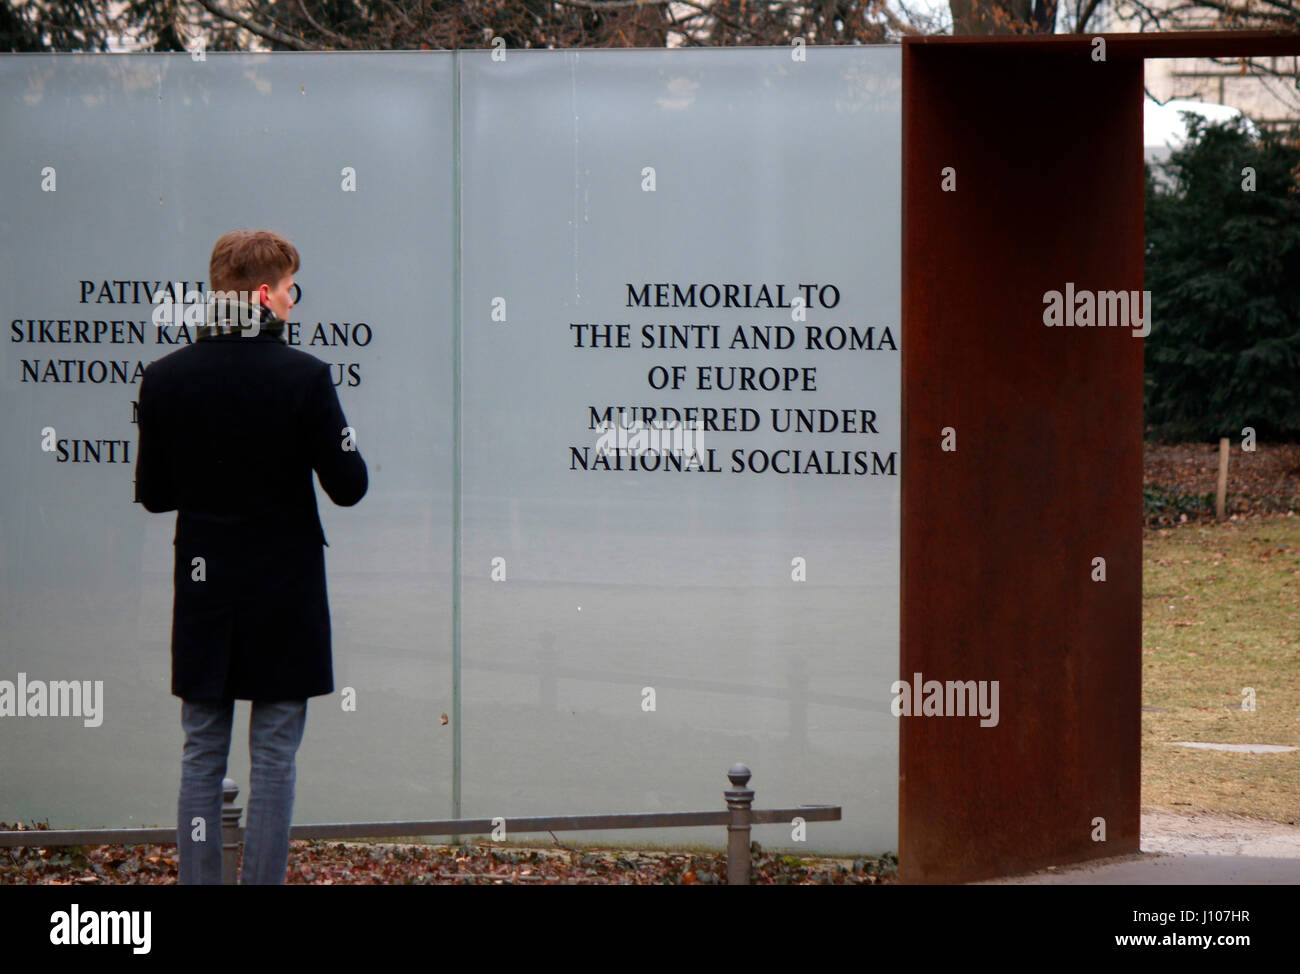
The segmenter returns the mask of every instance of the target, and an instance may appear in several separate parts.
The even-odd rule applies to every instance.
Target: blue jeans
[[[241,884],[278,885],[285,883],[296,774],[295,757],[304,732],[307,700],[252,701],[250,728],[251,788],[248,798]],[[183,700],[182,721],[185,737],[178,807],[179,882],[183,884],[220,884],[222,868],[221,792],[230,746],[234,701]],[[196,842],[196,832],[204,838]]]

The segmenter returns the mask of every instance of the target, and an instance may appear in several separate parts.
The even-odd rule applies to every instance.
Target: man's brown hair
[[[254,292],[263,284],[276,285],[287,275],[298,271],[300,264],[298,250],[286,239],[268,230],[235,230],[225,234],[216,242],[210,258],[209,287],[211,291],[235,291]]]

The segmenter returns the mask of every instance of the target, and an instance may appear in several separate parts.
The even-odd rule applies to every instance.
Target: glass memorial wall
[[[808,824],[806,842],[792,842],[790,826],[758,827],[763,845],[846,853],[897,848],[898,725],[889,708],[898,668],[900,369],[900,61],[898,48],[508,51],[359,54],[25,56],[0,58],[0,297],[8,330],[0,386],[0,456],[7,486],[0,504],[0,680],[104,681],[99,718],[0,716],[0,820],[46,819],[60,827],[174,823],[180,752],[179,701],[168,694],[173,521],[132,504],[138,369],[190,337],[151,321],[157,287],[202,288],[212,242],[231,227],[271,227],[301,249],[296,345],[328,362],[372,482],[356,508],[336,509],[319,490],[334,635],[335,696],[313,698],[299,759],[297,822],[510,816],[719,808],[728,765],[749,763],[759,807],[828,801],[844,806],[843,822]],[[608,844],[724,844],[721,831],[667,829],[575,835]],[[247,783],[247,703],[239,704],[229,774]]]
[[[6,484],[0,502],[0,681],[102,681],[102,713],[93,729],[74,717],[0,717],[0,820],[43,819],[62,827],[174,824],[181,752],[180,700],[169,693],[174,513],[152,514],[132,502],[137,441],[133,412],[142,367],[193,338],[183,307],[154,321],[159,288],[199,301],[215,239],[236,227],[271,228],[293,240],[302,258],[289,342],[327,362],[371,479],[368,495],[355,508],[338,509],[318,489],[332,614],[336,687],[356,689],[356,711],[343,711],[338,696],[312,698],[299,763],[297,821],[358,820],[448,808],[452,743],[431,718],[450,706],[451,395],[455,237],[454,66],[450,58],[209,54],[202,62],[185,55],[0,57],[0,301],[6,330],[0,386],[0,464]],[[237,705],[229,771],[248,797],[247,702]]]

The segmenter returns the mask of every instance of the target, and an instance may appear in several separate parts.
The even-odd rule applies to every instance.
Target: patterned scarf
[[[250,337],[266,333],[286,343],[284,332],[286,322],[270,308],[257,302],[251,304],[238,300],[217,302],[214,293],[210,293],[205,308],[205,323],[197,329],[196,340],[235,333]]]

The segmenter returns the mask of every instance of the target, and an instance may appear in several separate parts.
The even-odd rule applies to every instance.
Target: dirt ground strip
[[[294,840],[291,844],[287,881],[291,885],[715,885],[726,883],[726,858],[709,852],[609,850],[486,844],[447,845]],[[175,884],[178,880],[175,846],[105,846],[72,848],[29,847],[0,850],[0,885],[48,884],[57,885]],[[751,883],[755,885],[883,885],[897,882],[897,860],[893,856],[849,858],[805,857],[768,853],[756,845],[751,848]],[[0,823],[0,829],[16,827]]]
[[[294,885],[648,885],[717,885],[725,883],[725,857],[708,853],[469,845],[456,847],[425,844],[295,841],[292,846],[287,883]],[[1153,854],[1176,856],[1230,856],[1300,860],[1300,827],[1240,816],[1172,812],[1164,809],[1147,809],[1141,816],[1141,854],[1049,869],[1048,873],[1092,872],[1123,861],[1149,859]],[[175,847],[98,846],[79,849],[26,848],[0,851],[0,884],[96,885],[177,883]],[[787,856],[754,850],[751,881],[756,885],[891,885],[897,882],[897,863],[892,857],[849,859]]]
[[[1144,475],[1143,480],[1145,520],[1149,527],[1215,519],[1214,503],[1219,467],[1219,449],[1217,444],[1199,443],[1167,445],[1147,443],[1144,449]],[[1247,516],[1300,510],[1300,445],[1259,443],[1254,450],[1243,450],[1239,438],[1231,441],[1225,509],[1225,515]]]

